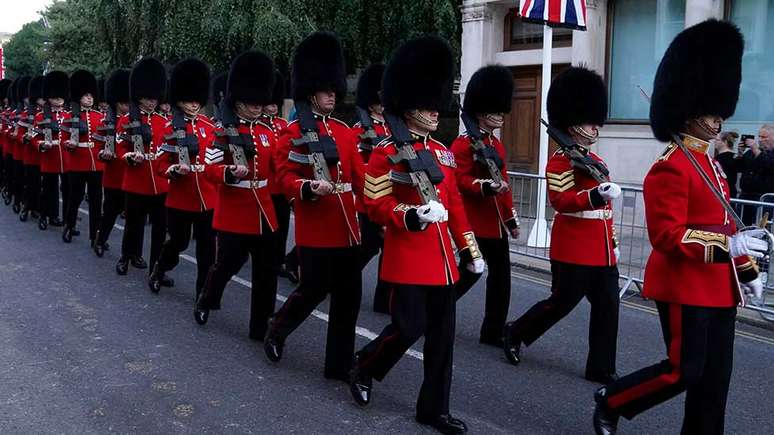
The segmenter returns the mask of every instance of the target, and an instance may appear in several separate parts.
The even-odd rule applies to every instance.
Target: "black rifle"
[[[82,122],[81,117],[81,105],[77,102],[72,102],[70,107],[71,115],[70,119],[65,120],[61,122],[69,127],[66,128],[70,135],[70,141],[75,143],[76,147],[80,140],[80,135],[85,132],[86,128],[85,123]]]
[[[558,144],[564,153],[570,160],[572,167],[580,170],[586,173],[600,183],[609,182],[609,170],[600,162],[595,160],[587,154],[585,154],[580,150],[580,146],[576,144],[570,136],[559,129],[548,124],[545,120],[541,119],[541,123],[547,128],[548,135]]]
[[[37,125],[44,138],[44,144],[53,144],[53,135],[60,133],[60,126],[58,121],[51,109],[50,104],[46,103],[43,109],[43,115],[44,119]],[[41,151],[47,150],[41,146]]]
[[[291,141],[292,145],[297,147],[305,145],[310,154],[303,154],[291,150],[289,154],[289,160],[298,163],[312,166],[314,176],[315,180],[324,180],[329,182],[333,181],[327,165],[336,165],[339,160],[338,150],[332,137],[328,136],[320,136],[319,133],[316,120],[310,106],[304,102],[296,102],[296,111],[302,136]]]
[[[223,151],[231,154],[234,165],[247,167],[248,163],[248,159],[253,159],[257,152],[252,137],[239,132],[239,125],[240,121],[225,99],[220,102],[220,114],[223,127],[223,131],[216,132],[216,142],[215,147]]]
[[[184,113],[180,109],[175,109],[173,113],[172,123],[173,133],[165,137],[166,140],[174,140],[178,157],[179,164],[183,165],[190,166],[191,162],[191,155],[198,156],[199,148],[198,138],[193,134],[186,133],[186,121]]]
[[[125,127],[127,133],[121,138],[125,140],[128,138],[132,143],[134,152],[138,154],[145,154],[145,143],[151,144],[152,138],[150,127],[142,122],[142,120],[139,108],[136,104],[130,104],[129,121]]]
[[[97,127],[98,134],[94,135],[93,138],[104,143],[104,150],[114,155],[116,154],[115,145],[115,127],[116,119],[115,114],[112,108],[108,108],[105,116],[105,120],[102,126]]]
[[[398,154],[388,156],[389,161],[394,165],[405,163],[409,169],[407,173],[391,170],[389,174],[391,181],[401,184],[415,186],[423,205],[427,204],[431,201],[439,202],[439,200],[435,186],[443,181],[444,175],[430,151],[425,149],[415,150],[413,146],[415,141],[407,127],[402,119],[389,113],[385,113],[385,119],[388,126]]]
[[[488,172],[494,184],[509,186],[505,181],[500,168],[504,165],[503,160],[494,147],[486,145],[483,141],[483,137],[478,122],[467,113],[463,112],[461,117],[471,143],[471,147],[474,152],[474,160],[483,166]]]
[[[385,137],[377,135],[371,118],[368,111],[356,105],[356,112],[363,131],[359,136],[360,141],[357,148],[362,152],[371,152],[375,146],[385,139]]]

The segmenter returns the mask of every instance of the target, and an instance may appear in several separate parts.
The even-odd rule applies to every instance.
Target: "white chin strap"
[[[435,130],[439,124],[439,121],[434,121],[424,116],[417,110],[414,110],[407,113],[414,120],[429,130]]]
[[[333,112],[331,111],[333,110],[325,110],[321,108],[317,102],[316,96],[312,96],[311,101],[312,99],[312,107],[314,111],[316,111],[321,114],[326,116]]]
[[[598,131],[594,134],[588,132],[580,126],[571,127],[572,132],[585,139],[591,144],[596,143],[598,139],[599,135]]]
[[[504,116],[488,114],[485,116],[488,122],[495,126],[499,128],[500,126],[501,128],[504,123]]]
[[[695,120],[696,124],[710,136],[715,136],[720,133],[721,129],[720,127],[716,129],[711,126],[707,123],[701,118],[696,118]]]

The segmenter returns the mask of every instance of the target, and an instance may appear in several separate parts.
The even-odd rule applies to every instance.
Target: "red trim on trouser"
[[[668,373],[663,374],[611,396],[607,400],[608,406],[614,409],[622,406],[630,402],[675,384],[680,380],[681,372],[682,321],[682,306],[678,304],[669,304],[669,320],[670,330],[669,359],[672,370]]]

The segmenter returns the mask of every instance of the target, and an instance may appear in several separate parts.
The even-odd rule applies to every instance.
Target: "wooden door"
[[[542,81],[542,69],[540,65],[512,68],[514,80],[514,91],[511,114],[506,117],[502,132],[502,139],[508,154],[508,160],[507,164],[509,170],[534,173],[538,173],[539,149],[539,136],[541,91]],[[566,69],[568,65],[554,65],[551,72],[554,77],[560,72]],[[549,145],[549,155],[557,148],[552,140]]]

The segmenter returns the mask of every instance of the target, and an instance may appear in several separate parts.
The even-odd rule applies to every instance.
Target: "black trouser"
[[[377,380],[381,381],[402,356],[424,334],[424,378],[416,407],[416,415],[421,418],[429,418],[449,413],[449,399],[452,374],[453,352],[455,329],[455,298],[453,286],[427,286],[391,284],[390,309],[392,323],[385,327],[379,336],[368,344],[359,352],[362,370]]]
[[[165,204],[166,194],[152,195],[145,195],[126,192],[126,219],[122,245],[122,256],[128,258],[141,257],[142,253],[146,216],[151,220],[151,242],[149,267],[152,269],[159,257],[166,235],[166,211]]]
[[[250,256],[252,273],[249,335],[253,339],[262,339],[265,335],[269,319],[274,311],[277,289],[277,278],[274,265],[275,243],[273,233],[266,233],[262,235],[248,235],[219,231],[216,240],[217,245],[215,262],[209,270],[199,303],[199,307],[214,310],[221,309],[221,302],[225,287],[231,278],[236,275]],[[263,222],[262,228],[268,228],[268,224]]]
[[[104,188],[104,201],[102,205],[102,217],[100,223],[99,233],[96,243],[103,245],[108,241],[113,228],[118,217],[124,210],[126,202],[125,192],[120,189]]]
[[[66,174],[50,173],[42,173],[40,214],[50,219],[58,218],[60,215],[59,194],[60,196],[60,181],[61,179],[62,207],[62,217],[65,213],[66,205],[69,200],[69,194],[70,190],[67,181]]]
[[[511,339],[529,345],[535,341],[560,320],[570,313],[585,295],[591,306],[589,330],[589,350],[586,367],[586,376],[607,375],[615,372],[619,308],[618,270],[616,266],[587,266],[551,261],[552,277],[552,292],[549,298],[537,303],[511,325],[509,332]]]
[[[41,175],[39,165],[25,165],[25,177],[26,179],[24,193],[24,201],[26,210],[35,212],[39,211],[39,203],[41,192]]]
[[[355,331],[360,305],[362,289],[361,275],[359,265],[359,247],[335,248],[312,248],[299,246],[298,251],[300,262],[300,283],[274,317],[272,328],[277,339],[283,340],[295,330],[330,293],[329,323],[327,333],[325,366],[324,373],[326,377],[346,379],[351,366],[354,350]]]
[[[100,224],[102,211],[102,172],[91,171],[89,172],[72,172],[68,173],[68,177],[70,192],[68,204],[66,208],[65,225],[66,228],[74,228],[77,222],[78,210],[84,199],[87,188],[89,200],[88,204],[89,214],[89,240],[92,241],[96,239],[98,229]]]
[[[278,228],[274,235],[276,250],[274,254],[274,258],[278,269],[285,263],[287,238],[288,238],[290,213],[291,209],[289,204],[285,196],[281,194],[273,195],[271,197],[273,203],[278,224]]]
[[[13,160],[13,169],[14,173],[13,178],[13,204],[19,206],[20,206],[24,195],[25,185],[25,171],[24,164],[22,160]]]
[[[744,223],[749,226],[753,225],[757,225],[756,221],[757,213],[759,206],[757,205],[741,204],[741,217]],[[743,193],[739,195],[741,199],[753,201],[759,201],[763,193]]]
[[[287,268],[293,270],[297,270],[299,267],[299,263],[300,263],[298,250],[297,246],[294,245],[288,253],[284,256],[284,263]]]
[[[212,228],[213,210],[198,212],[186,211],[167,207],[167,230],[169,237],[163,245],[157,265],[157,272],[163,274],[175,268],[179,262],[179,255],[188,248],[192,235],[196,241],[196,248],[195,252],[197,263],[196,295],[200,294],[210,268],[215,260],[215,234]]]
[[[508,237],[505,235],[499,239],[483,238],[476,237],[479,249],[488,267],[486,283],[486,292],[485,313],[480,333],[481,340],[495,340],[501,338],[508,313],[511,293],[510,257]],[[472,288],[482,275],[469,272],[466,267],[460,267],[460,278],[455,287],[457,301]]]
[[[2,151],[0,148],[0,189],[4,189],[6,186],[6,179],[7,181],[6,172],[6,157],[5,153],[1,152]]]
[[[381,254],[384,242],[381,226],[371,221],[365,213],[358,213],[358,218],[362,237],[360,265],[361,269],[365,268],[374,256],[379,255],[379,269],[381,269],[382,258]],[[389,303],[389,286],[382,280],[378,278],[374,293],[373,310],[380,312],[387,312]],[[377,271],[377,278],[380,274]]]
[[[686,390],[685,410],[682,428],[682,434],[723,434],[726,402],[733,365],[733,349],[735,334],[736,308],[713,308],[682,305],[657,302],[664,340],[667,348],[668,359],[625,376],[606,387],[607,404],[611,409],[629,419],[681,393]]]

